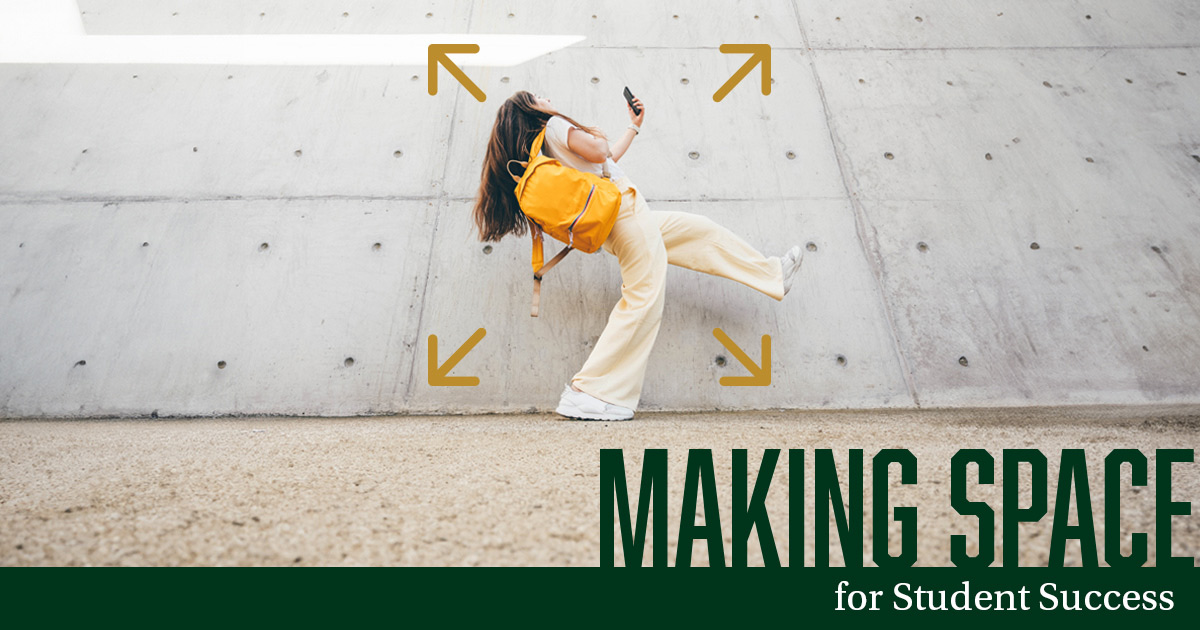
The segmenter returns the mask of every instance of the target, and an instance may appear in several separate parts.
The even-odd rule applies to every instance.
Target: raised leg
[[[728,229],[701,215],[675,211],[653,211],[649,213],[659,227],[670,264],[734,280],[761,292],[777,300],[783,300],[784,290],[781,263],[778,257],[766,257]]]

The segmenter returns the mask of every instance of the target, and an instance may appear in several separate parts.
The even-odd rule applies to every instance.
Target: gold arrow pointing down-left
[[[486,334],[486,330],[481,327],[442,364],[438,365],[438,339],[436,335],[430,335],[428,339],[428,381],[431,386],[477,386],[481,382],[477,376],[449,376],[449,372],[472,350]]]

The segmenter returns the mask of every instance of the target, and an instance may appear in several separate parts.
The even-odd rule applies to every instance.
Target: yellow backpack
[[[598,251],[610,234],[621,205],[621,192],[611,180],[605,163],[603,177],[583,172],[540,154],[546,132],[544,128],[533,141],[528,162],[510,160],[526,167],[521,178],[509,173],[517,183],[515,192],[520,208],[530,223],[533,242],[532,261],[534,272],[534,287],[531,316],[538,317],[541,280],[545,273],[559,262],[574,248],[590,254]],[[567,244],[554,258],[544,264],[543,232]]]

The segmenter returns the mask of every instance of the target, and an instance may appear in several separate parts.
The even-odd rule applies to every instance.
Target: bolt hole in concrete
[[[919,16],[915,16],[915,21],[919,22],[923,22],[923,18]]]
[[[398,150],[394,151],[393,156],[395,158],[399,158],[403,155],[402,151]]]
[[[195,153],[196,152],[198,152],[198,147],[192,147],[192,151]]]
[[[1092,19],[1092,16],[1090,15],[1085,15],[1085,19],[1090,20]]]
[[[991,154],[990,153],[986,153],[985,155],[985,159],[988,161],[994,160]]]
[[[259,249],[261,251],[265,251],[269,248],[269,244],[265,242],[264,242],[260,244]]]
[[[1020,143],[1020,140],[1021,141],[1019,137],[1014,137],[1012,140],[1013,144]]]
[[[79,366],[86,366],[86,360],[78,360],[74,365],[78,367]]]
[[[516,14],[510,13],[506,16],[511,19],[515,17],[515,15]]]
[[[836,355],[836,363],[840,366],[844,367],[847,363],[847,358],[843,355]]]
[[[1093,158],[1091,157],[1087,157],[1086,156],[1085,161],[1089,163],[1093,163],[1095,162]]]
[[[945,83],[949,86],[953,86],[954,85],[953,81],[948,81]]]
[[[353,357],[347,357],[344,361],[344,366],[347,367],[351,367],[354,365],[355,361]]]
[[[689,79],[687,78],[681,78],[680,83],[684,85],[686,85],[690,83]]]
[[[865,84],[865,80],[861,78],[859,78],[858,81],[859,84]]]
[[[791,160],[796,158],[796,154],[792,151],[788,151],[786,154],[787,159]]]
[[[144,247],[148,247],[149,245],[149,243],[147,242],[143,242],[141,246]]]
[[[599,78],[597,77],[592,77],[591,79],[591,83],[595,84],[599,83]]]
[[[1128,84],[1132,84],[1134,80],[1127,78],[1126,77],[1125,82]]]
[[[928,245],[924,242],[918,242],[917,247],[917,248],[920,252],[924,252],[928,251]]]
[[[884,152],[884,157],[889,160],[893,160],[894,158],[894,154],[890,152]]]
[[[510,79],[509,77],[505,76],[500,79],[501,84],[502,83],[509,83]]]
[[[82,150],[82,153],[85,154],[89,151],[86,148]],[[1194,155],[1193,157],[1195,157]]]
[[[294,156],[297,157],[301,157],[302,155],[302,151],[298,149],[294,151]]]
[[[493,252],[493,246],[489,245],[485,245],[483,248],[483,252],[485,255],[490,254]]]
[[[431,18],[433,17],[433,13],[431,12],[427,13],[426,13],[425,17],[427,18]]]
[[[964,356],[960,356],[958,360],[958,363],[963,366],[968,366],[969,363],[967,358]]]
[[[1154,252],[1158,254],[1162,253],[1163,249],[1158,246],[1151,246],[1151,250]]]
[[[349,17],[349,13],[347,12],[343,12],[342,17],[344,18]]]
[[[227,365],[225,361],[221,360],[222,361],[218,361],[217,365],[218,369],[225,369],[226,365]]]
[[[1142,349],[1147,352],[1149,351],[1149,348],[1145,345],[1144,346],[1143,344]]]
[[[818,247],[815,243],[810,241],[806,245],[806,249],[809,251],[817,251]]]
[[[1053,87],[1050,82],[1046,81],[1043,81],[1043,86],[1048,87],[1046,88],[1051,88]]]
[[[1040,249],[1040,245],[1036,242],[1032,242],[1030,245],[1030,249],[1032,250],[1036,250]]]
[[[382,247],[381,243],[377,242],[372,245],[372,250],[375,251],[379,251]]]
[[[693,151],[688,154],[689,158],[693,160],[697,160],[700,156],[699,152]]]
[[[419,76],[417,75],[412,75],[411,79],[409,80],[413,81],[417,81],[419,80]]]
[[[719,367],[723,367],[726,365],[727,361],[726,357],[718,355],[715,359],[715,364]]]

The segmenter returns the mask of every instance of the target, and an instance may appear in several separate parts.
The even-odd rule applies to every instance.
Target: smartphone
[[[641,111],[641,108],[633,104],[634,97],[627,85],[624,89],[624,96],[631,108],[632,108],[635,115],[640,115]]]

